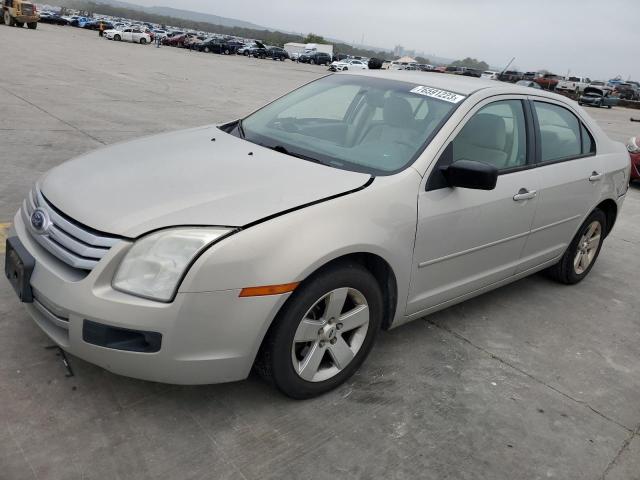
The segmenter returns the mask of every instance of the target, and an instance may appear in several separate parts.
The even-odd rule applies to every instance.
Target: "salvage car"
[[[328,66],[332,61],[332,57],[328,53],[322,52],[314,51],[312,52],[304,52],[298,56],[297,61],[301,63],[306,63],[318,65],[324,65]]]
[[[272,58],[270,59],[284,61],[289,58],[288,52],[282,48],[278,47],[268,47],[265,52],[267,58]]]
[[[122,30],[106,30],[104,33],[104,37],[110,40],[118,41],[122,41],[143,44],[147,44],[151,42],[151,36],[147,33],[135,28],[126,28]]]
[[[158,382],[197,384],[234,381],[247,377],[253,367],[287,395],[297,399],[319,395],[345,382],[366,359],[380,330],[395,327],[545,269],[562,284],[577,284],[589,274],[622,206],[629,183],[629,154],[623,144],[611,141],[581,107],[559,95],[482,79],[417,72],[370,71],[327,75],[285,95],[238,121],[153,136],[104,148],[57,166],[37,181],[17,213],[7,243],[5,269],[7,277],[37,325],[63,350],[115,373]]]
[[[561,80],[557,83],[556,88],[557,91],[563,91],[568,92],[579,93],[583,91],[591,83],[590,79],[586,77],[582,77],[570,76],[565,80]]]
[[[235,54],[237,51],[243,44],[237,41],[233,40],[226,40],[219,38],[211,38],[204,41],[198,45],[198,49],[206,53],[213,53],[222,54],[226,55]]]
[[[40,23],[46,23],[63,26],[68,24],[67,20],[61,16],[53,12],[45,11],[40,13]]]
[[[581,95],[578,101],[579,105],[585,105],[597,107],[606,107],[610,109],[614,106],[618,104],[619,98],[611,96],[612,93],[610,89],[603,89],[590,86],[584,89],[583,95]]]
[[[563,80],[563,77],[555,74],[548,73],[534,79],[534,81],[540,85],[542,89],[553,91],[561,80]]]
[[[340,61],[335,61],[330,64],[329,69],[331,71],[340,72],[338,71],[359,70],[369,70],[368,64],[360,60],[354,59],[345,59]]]
[[[627,144],[627,148],[629,152],[631,161],[631,173],[630,177],[631,181],[640,181],[640,136],[630,138]]]

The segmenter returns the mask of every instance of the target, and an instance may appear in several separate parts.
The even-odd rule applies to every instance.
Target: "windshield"
[[[243,120],[238,133],[247,140],[284,153],[336,167],[374,174],[390,174],[404,169],[414,161],[464,97],[453,93],[409,83],[355,75],[332,75],[313,82],[275,101]]]

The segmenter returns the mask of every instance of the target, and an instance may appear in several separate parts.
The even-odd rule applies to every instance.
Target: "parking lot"
[[[577,286],[558,285],[539,274],[383,334],[362,369],[340,389],[310,401],[290,401],[256,377],[234,384],[188,387],[157,384],[120,377],[70,356],[75,376],[67,379],[61,359],[45,347],[52,343],[29,318],[6,281],[0,282],[0,479],[296,479],[300,478],[471,479],[640,479],[640,187],[630,188],[624,209],[591,274]],[[0,241],[4,233],[30,187],[44,172],[68,159],[102,146],[154,133],[235,119],[289,90],[326,73],[324,67],[111,42],[81,29],[40,25],[37,30],[0,28]],[[616,108],[589,111],[613,139],[622,141],[640,132],[640,124],[628,121],[639,112]]]

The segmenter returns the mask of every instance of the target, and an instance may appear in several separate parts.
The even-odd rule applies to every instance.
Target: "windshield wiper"
[[[276,145],[266,147],[269,148],[280,153],[281,153],[298,158],[306,160],[323,165],[327,165],[326,163],[316,158],[293,152],[289,151],[288,149],[281,145]]]

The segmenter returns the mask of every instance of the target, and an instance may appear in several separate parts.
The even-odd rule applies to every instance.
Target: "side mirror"
[[[498,174],[498,170],[495,166],[478,161],[462,159],[455,162],[448,166],[443,168],[442,172],[450,187],[456,187],[485,190],[493,190],[496,186]]]

